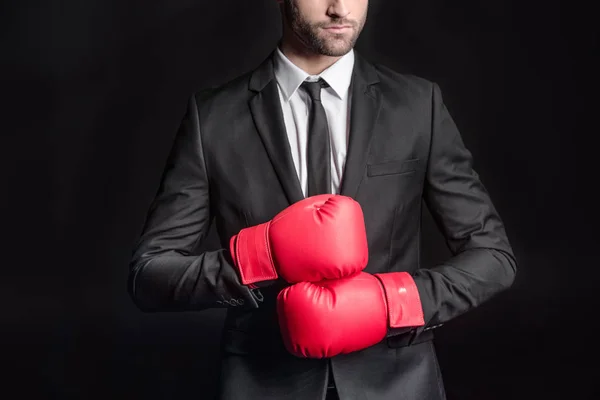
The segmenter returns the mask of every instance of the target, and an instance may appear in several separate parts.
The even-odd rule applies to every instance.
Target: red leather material
[[[232,258],[238,267],[242,284],[249,285],[258,281],[263,281],[277,279],[278,275],[272,260],[268,237],[269,223],[264,223],[252,227],[243,229],[231,239],[229,247],[233,247],[232,254]],[[230,244],[234,242],[234,247]]]
[[[393,272],[391,273],[375,274],[375,276],[381,280],[385,293],[388,307],[389,327],[392,328],[415,327],[423,326],[425,323],[421,302],[417,287],[411,275],[406,272]]]
[[[243,229],[231,239],[230,243],[233,260],[240,273],[242,282],[247,285],[260,281],[281,278],[290,283],[306,281],[313,282],[322,280],[339,278],[353,274],[364,269],[368,262],[368,248],[364,218],[360,205],[350,197],[326,194],[306,198],[288,207],[265,224]]]
[[[387,310],[385,296],[380,281],[371,274],[359,272],[349,277],[312,283],[302,282],[283,289],[278,295],[277,310],[283,342],[290,353],[298,357],[319,358],[332,357],[339,354],[345,354],[357,351],[373,345],[384,339],[387,333]]]

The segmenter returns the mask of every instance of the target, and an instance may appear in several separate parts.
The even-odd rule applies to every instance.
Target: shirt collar
[[[285,101],[289,101],[290,98],[304,81],[311,76],[290,61],[281,51],[277,46],[274,61],[274,71],[275,77],[284,95]],[[317,76],[325,80],[337,96],[343,100],[347,96],[351,80],[354,63],[354,51],[351,50],[332,65]]]

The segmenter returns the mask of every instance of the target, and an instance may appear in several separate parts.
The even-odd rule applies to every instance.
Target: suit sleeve
[[[233,267],[228,249],[198,253],[197,249],[205,238],[211,223],[210,186],[204,158],[196,96],[192,96],[177,133],[162,176],[159,188],[147,214],[144,226],[133,253],[130,264],[129,283],[129,293],[137,307],[145,312],[164,311],[183,311],[202,310],[210,308],[241,307],[257,308],[262,298],[259,289],[252,290],[241,283]]]
[[[413,275],[423,310],[425,329],[436,327],[474,308],[512,285],[516,272],[517,264],[502,221],[477,173],[473,170],[471,153],[465,146],[460,134],[443,101],[439,87],[434,83],[432,97],[432,130],[429,159],[423,196],[427,206],[445,238],[452,255],[447,261],[432,268],[419,269]]]

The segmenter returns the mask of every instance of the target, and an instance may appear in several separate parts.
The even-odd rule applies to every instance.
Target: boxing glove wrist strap
[[[230,251],[234,264],[238,271],[243,284],[251,287],[255,287],[254,283],[262,281],[277,279],[278,277],[271,254],[268,233],[269,227],[269,223],[264,223],[251,227],[242,229],[238,234],[233,236],[230,240]]]
[[[417,287],[411,275],[406,272],[394,272],[390,273],[375,274],[383,286],[387,303],[389,323],[389,328],[419,327],[425,325],[422,307]]]

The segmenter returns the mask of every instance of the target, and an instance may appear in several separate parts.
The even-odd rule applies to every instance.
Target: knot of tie
[[[307,91],[313,101],[321,101],[321,89],[328,86],[325,80],[320,77],[318,81],[304,81],[301,86]]]

